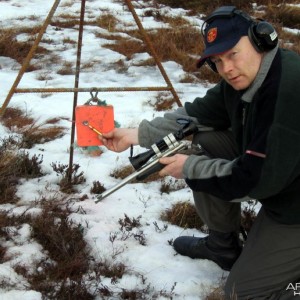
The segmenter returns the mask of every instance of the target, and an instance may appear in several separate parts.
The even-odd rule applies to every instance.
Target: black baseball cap
[[[233,48],[239,41],[242,36],[247,36],[248,34],[249,28],[252,22],[244,17],[238,14],[233,14],[230,16],[215,16],[210,22],[210,17],[208,17],[206,23],[204,23],[205,27],[203,31],[203,35],[205,44],[205,49],[201,56],[200,60],[197,63],[197,67],[201,67],[206,61],[210,56],[221,54]]]

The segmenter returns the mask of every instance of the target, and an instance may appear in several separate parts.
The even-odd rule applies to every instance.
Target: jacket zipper
[[[246,106],[244,103],[242,111],[242,126],[244,127],[246,120]]]
[[[243,143],[242,143],[244,151],[246,150],[246,127],[247,111],[248,113],[247,108],[248,107],[247,103],[243,103],[242,114],[242,127],[243,139]]]

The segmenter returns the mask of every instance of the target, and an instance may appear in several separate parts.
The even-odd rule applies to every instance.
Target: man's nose
[[[233,65],[232,61],[228,60],[224,61],[223,60],[222,69],[223,73],[228,74],[226,73],[230,73],[233,69]]]

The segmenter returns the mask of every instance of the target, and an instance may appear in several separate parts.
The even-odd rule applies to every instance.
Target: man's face
[[[248,88],[255,78],[259,70],[261,64],[262,58],[262,54],[257,52],[251,43],[248,37],[244,35],[239,41],[233,48],[226,52],[220,55],[212,56],[211,61],[215,64],[218,71],[221,77],[236,90],[242,90]]]

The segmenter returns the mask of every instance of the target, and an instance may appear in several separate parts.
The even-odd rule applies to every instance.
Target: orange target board
[[[98,137],[99,133],[105,133],[110,131],[114,129],[114,113],[113,106],[109,105],[108,106],[86,105],[76,106],[75,113],[76,126],[77,142],[78,146],[82,147],[102,145],[102,143]]]

